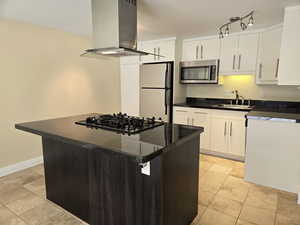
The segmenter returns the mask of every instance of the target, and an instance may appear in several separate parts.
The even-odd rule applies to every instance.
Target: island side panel
[[[191,223],[198,214],[198,203],[199,169],[199,157],[200,151],[199,146],[200,140],[199,135],[186,141],[176,145],[169,151],[162,155],[163,171],[164,207],[164,225],[186,225]]]
[[[42,137],[44,161],[45,173],[46,191],[47,199],[57,204],[89,224],[89,193],[88,164],[88,150],[76,145],[69,144],[49,138]]]
[[[138,163],[121,154],[116,153],[102,149],[93,149],[89,154],[89,169],[90,191],[90,208],[91,210],[90,225],[142,225],[142,194],[141,189],[142,183],[142,179]]]
[[[140,174],[142,178],[142,184],[141,188],[142,192],[142,205],[143,221],[142,225],[164,225],[163,214],[164,216],[163,207],[163,188],[162,165],[162,159],[161,155],[160,155],[150,161],[150,175]]]

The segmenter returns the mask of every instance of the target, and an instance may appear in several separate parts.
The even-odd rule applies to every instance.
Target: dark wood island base
[[[75,121],[77,117],[35,122],[16,125],[16,128],[33,133],[38,134],[42,136],[47,199],[55,203],[91,225],[189,225],[197,215],[198,207],[199,136],[203,130],[174,124],[169,124],[147,131],[136,137],[129,137],[107,131],[95,130],[84,127],[68,127],[73,131],[68,135],[62,130],[58,122]],[[140,155],[134,155],[128,146],[141,146]],[[141,166],[150,162],[150,175],[143,173]],[[137,145],[132,142],[138,137]],[[81,134],[74,133],[78,128]],[[115,146],[108,149],[104,146]],[[149,143],[152,143],[151,147],[149,152]],[[119,145],[119,152],[115,149]],[[100,144],[100,137],[103,137]],[[102,132],[102,136],[97,132]],[[84,136],[85,141],[81,140]]]

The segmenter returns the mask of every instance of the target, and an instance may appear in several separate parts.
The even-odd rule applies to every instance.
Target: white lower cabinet
[[[228,142],[227,134],[228,128],[228,123],[227,118],[220,117],[216,116],[215,116],[211,118],[211,130],[212,134],[211,139],[211,150],[218,152],[226,153],[227,152]]]
[[[205,111],[197,110],[193,110],[191,114],[192,120],[192,124],[190,125],[202,127],[204,128],[204,132],[202,133],[200,137],[201,139],[200,144],[200,148],[205,149],[210,149],[210,138],[209,133],[210,135],[209,117],[209,113]]]
[[[229,127],[229,135],[228,140],[229,138],[228,145],[228,153],[239,156],[245,156],[246,142],[246,127],[245,123],[246,123],[245,119],[238,118],[236,119],[232,119],[228,122],[230,122]]]
[[[245,123],[246,121],[245,116],[246,112],[231,111],[225,110],[200,109],[184,107],[174,107],[174,123],[188,125],[203,127],[205,131],[201,134],[200,141],[200,146],[201,150],[206,152],[210,151],[214,153],[220,153],[222,156],[235,157],[242,160],[245,155],[246,141],[246,127]]]
[[[209,128],[209,113],[205,110],[182,107],[174,107],[174,123],[179,124],[196,126],[203,127],[205,131],[201,134],[200,139],[200,148],[203,149],[210,149],[210,138],[209,133],[210,135]]]

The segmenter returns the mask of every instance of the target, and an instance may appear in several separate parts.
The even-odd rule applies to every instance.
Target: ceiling
[[[255,10],[255,26],[251,29],[255,29],[277,24],[283,21],[283,8],[287,5],[300,3],[300,0],[184,0],[139,0],[139,39],[146,40],[174,36],[186,38],[202,35],[212,35],[217,34],[217,28],[228,20],[231,16],[240,16],[246,14],[252,10]],[[0,0],[0,17],[3,17],[59,29],[78,34],[85,35],[91,35],[92,31],[91,18],[91,7],[90,0],[28,0],[24,1],[16,0]],[[232,31],[240,31],[239,26],[233,26]]]

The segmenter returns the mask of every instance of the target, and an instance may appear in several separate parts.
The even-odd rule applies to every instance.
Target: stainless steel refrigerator
[[[140,77],[140,117],[151,117],[162,118],[163,121],[171,123],[173,115],[172,111],[173,99],[173,80],[174,62],[165,62],[163,63],[154,63],[144,64],[141,66]]]

